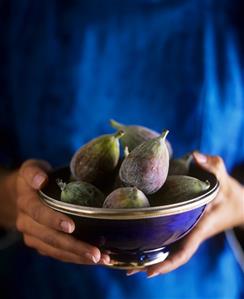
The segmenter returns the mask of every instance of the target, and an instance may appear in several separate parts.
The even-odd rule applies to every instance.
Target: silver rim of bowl
[[[99,219],[103,219],[120,220],[153,218],[157,217],[173,215],[178,214],[196,209],[206,205],[212,201],[216,196],[219,190],[219,183],[217,180],[216,184],[205,193],[193,199],[186,201],[178,203],[167,205],[135,209],[111,209],[80,206],[66,203],[54,199],[45,194],[41,189],[39,192],[41,199],[46,205],[55,210],[68,214],[82,217]]]

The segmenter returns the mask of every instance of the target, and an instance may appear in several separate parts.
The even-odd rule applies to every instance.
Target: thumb
[[[195,161],[198,165],[206,170],[215,174],[218,179],[222,178],[227,175],[227,173],[223,159],[219,156],[212,156],[203,154],[196,151],[192,153]]]
[[[42,160],[35,160],[31,159],[24,162],[21,167],[19,171],[19,174],[31,188],[33,188],[36,190],[40,189],[41,186],[47,181],[48,177],[47,172],[48,172],[52,169],[51,168],[50,164],[46,161]]]

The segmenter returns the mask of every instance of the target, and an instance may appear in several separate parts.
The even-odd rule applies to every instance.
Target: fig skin
[[[123,131],[119,131],[114,134],[108,134],[100,136],[92,140],[77,150],[73,156],[70,163],[70,168],[72,176],[77,180],[79,180],[92,183],[96,185],[97,181],[101,181],[101,178],[105,177],[113,172],[117,165],[119,160],[120,152],[120,148],[119,139],[123,136],[124,132]]]
[[[160,136],[160,133],[157,132],[146,127],[137,125],[127,125],[129,126],[120,123],[114,120],[110,120],[110,123],[112,127],[118,130],[122,130],[126,133],[122,136],[121,141],[123,148],[128,147],[129,152],[130,152],[136,147],[144,142]],[[173,154],[173,150],[171,145],[169,141],[167,140],[166,139],[166,144],[168,149],[170,158],[171,158]]]
[[[78,181],[74,181],[69,183],[65,183],[61,180],[57,178],[57,183],[61,190],[60,200],[67,203],[75,204],[83,206],[98,207],[102,207],[105,197],[103,193],[97,188],[91,184],[86,182]]]
[[[148,200],[144,193],[135,187],[125,187],[121,188],[118,188],[108,195],[104,202],[103,207],[104,208],[140,208],[149,207],[150,205]]]
[[[165,139],[169,131],[165,129],[160,136],[145,142],[136,147],[123,161],[119,172],[120,180],[128,186],[135,186],[146,194],[151,194],[157,192],[162,186],[166,180],[168,174],[169,162],[169,155],[167,147],[165,141]]]
[[[188,175],[189,173],[190,165],[193,160],[193,156],[192,153],[188,153],[180,158],[170,160],[169,168],[169,172],[168,175]]]
[[[211,184],[207,181],[202,181],[194,177],[182,175],[169,175],[165,183],[161,189],[157,192],[149,196],[149,199],[151,206],[158,206],[172,204],[186,201],[192,199],[205,193],[209,188]]]

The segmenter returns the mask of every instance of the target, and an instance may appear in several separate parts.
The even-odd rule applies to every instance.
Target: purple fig
[[[136,147],[142,143],[149,140],[160,136],[160,133],[150,129],[143,126],[135,125],[129,125],[127,126],[120,123],[114,120],[110,120],[110,123],[112,127],[118,130],[123,130],[125,133],[123,137],[122,135],[121,142],[124,148],[128,146],[129,151],[131,151]],[[172,147],[168,140],[166,140],[166,144],[169,152],[169,156],[172,157],[173,152]]]
[[[118,164],[118,168],[117,168],[118,170],[115,178],[114,183],[113,189],[116,189],[122,187],[128,187],[125,183],[121,181],[119,174],[119,170],[121,165],[123,161],[123,159],[120,159],[119,163]],[[129,151],[127,145],[124,149],[124,158],[125,158],[129,155]]]
[[[152,139],[143,143],[138,146],[132,151],[129,154],[122,163],[119,174],[122,181],[128,186],[134,186],[141,190],[146,194],[151,194],[155,192],[161,188],[167,178],[169,165],[169,155],[167,147],[165,141],[165,139],[169,131],[165,129],[162,134],[158,137]]]
[[[100,207],[102,207],[105,197],[103,193],[97,188],[91,184],[81,181],[75,181],[67,183],[64,183],[61,179],[57,179],[57,183],[61,190],[61,194],[60,197],[61,201],[68,203],[75,204],[83,206]]]
[[[123,187],[125,188],[120,188],[115,190],[110,194],[107,197],[104,202],[103,207],[106,208],[139,208],[150,207],[149,202],[147,198],[142,191],[141,191],[135,187]]]
[[[180,175],[173,175],[168,177],[165,183],[159,191],[149,196],[149,198],[151,205],[156,206],[171,204],[177,203],[185,201],[190,200],[202,194],[208,190],[211,184],[207,181],[202,181],[196,178],[190,176]]]
[[[74,154],[70,163],[70,168],[72,176],[77,180],[80,180],[96,184],[96,181],[106,176],[111,173],[115,169],[117,165],[119,160],[120,150],[119,139],[123,136],[124,132],[119,131],[114,134],[103,135],[92,140],[77,150],[75,154]]]

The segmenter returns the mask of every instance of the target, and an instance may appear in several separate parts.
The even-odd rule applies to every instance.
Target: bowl
[[[108,209],[102,208],[86,207],[65,203],[60,201],[60,190],[56,183],[57,177],[67,182],[70,177],[70,172],[68,167],[57,169],[50,173],[48,182],[39,192],[40,197],[44,204],[52,209],[63,213],[72,218],[76,225],[73,234],[76,238],[94,245],[98,247],[103,252],[109,252],[111,260],[109,267],[124,269],[142,268],[162,261],[167,257],[174,243],[190,232],[197,223],[203,214],[207,204],[211,202],[217,195],[219,187],[219,183],[216,177],[211,173],[206,171],[192,164],[189,175],[195,177],[204,181],[208,180],[210,184],[210,188],[203,194],[197,197],[181,202],[159,206],[135,209]]]

